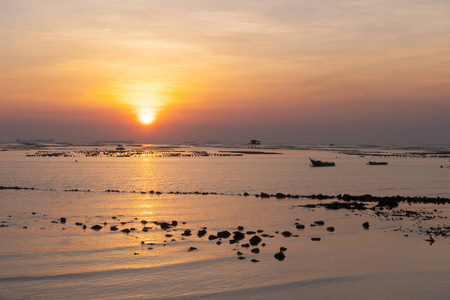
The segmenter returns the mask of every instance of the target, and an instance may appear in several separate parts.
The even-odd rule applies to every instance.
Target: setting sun
[[[145,125],[149,125],[154,122],[156,117],[155,118],[155,113],[148,110],[143,110],[145,111],[141,111],[138,115],[138,119],[141,124]]]

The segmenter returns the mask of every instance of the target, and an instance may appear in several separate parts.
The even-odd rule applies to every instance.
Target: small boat
[[[335,166],[335,163],[333,162],[329,162],[317,160],[312,160],[314,159],[309,158],[311,162],[311,166],[316,167],[333,166]]]
[[[369,160],[368,165],[386,165],[389,163],[387,162],[378,162],[370,161]]]

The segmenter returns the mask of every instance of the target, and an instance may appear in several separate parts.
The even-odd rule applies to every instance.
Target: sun
[[[156,117],[154,112],[149,110],[150,109],[144,109],[146,110],[141,110],[138,114],[138,121],[143,125],[149,125],[153,123],[155,121]]]

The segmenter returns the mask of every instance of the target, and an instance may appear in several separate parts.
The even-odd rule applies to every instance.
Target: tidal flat
[[[449,295],[448,279],[450,275],[448,181],[448,169],[439,167],[446,162],[438,158],[392,158],[388,166],[375,169],[365,165],[366,158],[319,151],[302,152],[293,150],[279,155],[176,157],[78,157],[76,164],[73,157],[26,157],[23,151],[8,151],[0,154],[0,165],[4,171],[0,176],[0,245],[0,299],[211,299],[271,299],[279,297],[287,299],[309,298],[328,299],[425,299],[444,299]],[[316,169],[308,166],[309,155],[337,161],[336,167],[329,169]]]

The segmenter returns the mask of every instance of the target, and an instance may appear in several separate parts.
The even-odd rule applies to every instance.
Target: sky
[[[0,0],[0,141],[13,141],[17,139],[54,139],[61,142],[83,142],[103,140],[132,140],[151,143],[163,143],[220,141],[226,143],[244,143],[257,138],[263,143],[320,144],[450,144],[450,0],[384,0],[351,1],[339,0],[222,1],[210,0],[107,0],[71,1],[49,0]]]

